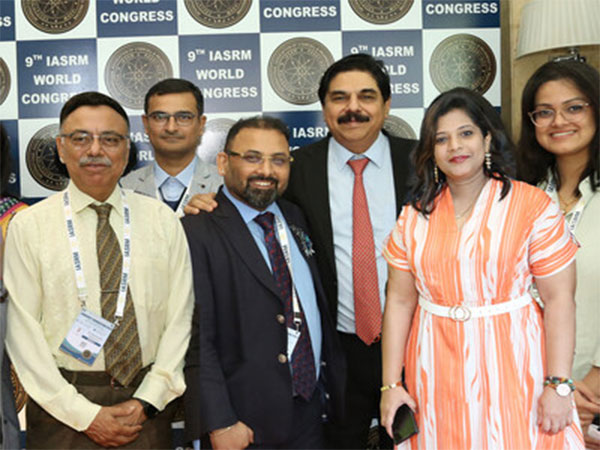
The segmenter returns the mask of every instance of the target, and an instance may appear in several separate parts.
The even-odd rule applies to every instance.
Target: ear
[[[201,131],[201,136],[204,132],[206,123],[207,120],[205,115],[202,115],[199,119]]]
[[[142,116],[142,120],[144,128],[146,134],[149,135],[148,131],[149,127],[149,120],[147,115],[145,114],[143,115]]]
[[[384,101],[384,106],[385,112],[384,116],[386,119],[389,115],[390,110],[391,106],[391,97],[392,99],[391,95],[385,103]]]
[[[218,171],[219,175],[223,177],[225,176],[227,170],[229,159],[228,155],[224,152],[219,152],[217,155],[216,159]]]
[[[484,139],[485,151],[486,153],[490,151],[492,137],[490,132],[488,132]]]
[[[63,142],[63,138],[59,136],[57,136],[55,140],[58,154],[59,160],[62,164],[65,164],[63,155],[66,150],[64,149]]]

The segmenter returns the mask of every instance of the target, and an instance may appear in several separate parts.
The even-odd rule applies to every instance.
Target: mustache
[[[337,119],[338,124],[343,124],[349,122],[353,120],[359,122],[366,122],[370,120],[369,117],[356,112],[351,111],[341,116]]]
[[[107,167],[112,167],[112,161],[108,157],[104,156],[83,156],[79,161],[79,166],[82,167],[89,165],[103,165]]]
[[[179,138],[184,138],[184,136],[177,131],[173,132],[171,132],[167,130],[166,130],[159,136],[162,138],[174,138],[172,137]]]

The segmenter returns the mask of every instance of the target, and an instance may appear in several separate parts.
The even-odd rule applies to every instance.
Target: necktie
[[[128,385],[142,367],[141,352],[134,307],[129,288],[127,288],[126,304],[120,324],[113,330],[104,346],[104,351],[106,371],[124,386]],[[117,304],[118,292],[122,271],[122,254],[116,235],[109,222],[111,205],[106,204],[100,206],[90,205],[98,214],[97,235],[97,251],[100,273],[101,303],[102,317],[112,322],[114,318]]]
[[[347,161],[355,175],[353,191],[353,232],[352,255],[353,286],[355,315],[356,335],[369,346],[378,340],[381,332],[382,320],[377,271],[373,230],[370,219],[367,201],[362,175],[365,168],[369,161],[368,158]]]
[[[287,327],[294,328],[292,298],[292,284],[289,270],[279,243],[276,238],[274,227],[274,215],[269,212],[257,216],[254,220],[264,229],[265,242],[277,288],[279,289],[281,297],[284,301],[284,311]],[[301,319],[300,336],[293,351],[291,364],[293,375],[292,380],[294,391],[309,402],[316,384],[316,373],[313,352],[308,328],[306,324],[304,315],[301,309]]]

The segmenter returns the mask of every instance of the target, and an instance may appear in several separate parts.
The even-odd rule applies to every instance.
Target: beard
[[[278,180],[272,177],[253,176],[255,177],[249,177],[243,192],[241,196],[248,205],[258,210],[263,210],[279,198],[278,185]],[[274,187],[270,189],[262,189],[252,188],[250,182],[252,181],[271,181],[274,183]]]

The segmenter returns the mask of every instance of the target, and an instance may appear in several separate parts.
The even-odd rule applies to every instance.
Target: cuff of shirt
[[[185,390],[185,385],[182,381],[179,385],[174,385],[171,378],[166,373],[163,377],[157,372],[157,368],[155,365],[150,372],[145,376],[142,382],[135,392],[133,396],[144,400],[150,403],[160,411],[164,409],[169,402],[182,395]]]

